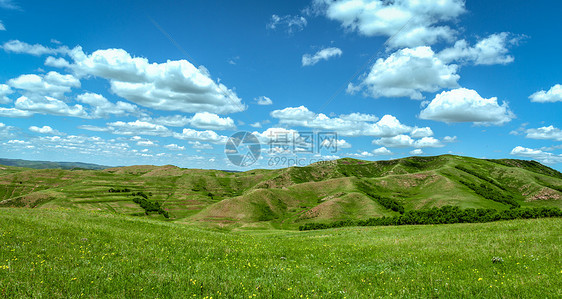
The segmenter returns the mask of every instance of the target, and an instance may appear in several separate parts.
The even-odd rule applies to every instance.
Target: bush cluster
[[[168,212],[163,209],[162,210],[161,204],[160,202],[154,201],[154,202],[149,200],[145,198],[135,197],[133,201],[138,204],[144,209],[146,214],[148,215],[150,211],[151,212],[158,212],[158,213],[163,215],[165,218],[169,218],[169,216]]]
[[[107,191],[110,193],[116,193],[127,192],[131,192],[131,190],[127,188],[119,189],[111,188]]]
[[[139,196],[145,198],[143,199],[148,199],[148,195],[147,195],[143,192],[141,191],[137,191],[139,192],[134,192],[130,195],[135,196]]]
[[[308,223],[298,227],[301,231],[353,226],[379,226],[402,225],[439,224],[466,223],[479,223],[503,220],[523,219],[557,217],[562,217],[562,210],[554,207],[526,208],[517,208],[499,211],[494,209],[462,209],[452,206],[443,206],[445,207],[409,211],[402,215],[391,217],[372,218],[365,220],[348,220],[329,223]]]

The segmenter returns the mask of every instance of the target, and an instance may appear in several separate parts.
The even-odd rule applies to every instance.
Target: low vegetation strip
[[[477,194],[487,199],[509,205],[513,208],[520,208],[520,203],[515,200],[512,196],[508,195],[504,195],[502,192],[494,190],[492,187],[483,183],[477,184],[470,182],[460,180],[460,182],[472,190]]]
[[[495,180],[490,177],[469,169],[465,167],[457,165],[455,168],[462,171],[472,175],[482,180],[492,184],[500,189],[504,191],[507,191],[506,188],[499,184],[495,182]]]
[[[365,220],[359,220],[355,221],[351,220],[340,221],[329,223],[307,223],[298,228],[302,231],[354,226],[380,226],[403,225],[445,224],[462,223],[480,223],[497,221],[502,220],[525,219],[558,217],[562,217],[562,210],[551,207],[529,208],[518,208],[499,211],[494,209],[462,209],[452,206],[445,206],[440,208],[435,208],[423,210],[417,210],[409,211],[402,215],[390,217],[372,218]]]
[[[403,214],[405,210],[403,205],[397,201],[393,199],[387,197],[383,197],[379,195],[374,192],[374,188],[369,186],[367,183],[362,182],[358,182],[357,185],[358,189],[364,193],[364,194],[373,199],[381,205],[386,208],[399,213]]]

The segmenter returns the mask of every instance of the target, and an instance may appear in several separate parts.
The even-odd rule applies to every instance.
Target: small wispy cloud
[[[293,16],[291,15],[279,16],[274,13],[271,17],[270,21],[266,26],[268,29],[275,30],[282,27],[286,28],[287,33],[291,34],[297,31],[302,31],[307,25],[307,19],[302,16],[297,15]]]
[[[326,48],[321,50],[317,52],[313,55],[310,54],[306,54],[302,56],[302,65],[305,66],[311,66],[317,63],[322,60],[327,60],[333,57],[341,56],[343,52],[342,51],[341,49],[334,47],[329,47],[331,48]]]

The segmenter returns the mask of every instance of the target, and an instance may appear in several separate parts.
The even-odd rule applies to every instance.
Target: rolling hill
[[[75,162],[59,162],[43,161],[39,161],[16,159],[12,159],[0,158],[0,165],[21,167],[37,169],[88,169],[99,170],[109,168],[109,166],[105,166],[96,164],[89,163]]]
[[[562,173],[534,161],[505,159],[489,160],[449,155],[431,157],[412,157],[387,161],[365,161],[348,158],[312,164],[308,166],[269,170],[259,169],[235,173],[216,170],[184,169],[169,165],[165,166],[144,165],[93,170],[35,169],[6,166],[0,168],[0,206],[40,208],[69,207],[90,210],[101,210],[205,226],[249,229],[272,228],[294,229],[303,224],[396,215],[404,211],[449,205],[465,208],[483,208],[506,209],[513,207],[562,207]],[[148,211],[132,199],[141,197],[152,203],[159,202],[169,218],[154,210]]]

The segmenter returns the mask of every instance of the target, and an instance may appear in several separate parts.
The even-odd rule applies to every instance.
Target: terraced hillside
[[[236,173],[213,170],[184,169],[173,166],[135,166],[94,170],[31,169],[5,166],[0,168],[0,206],[12,206],[38,208],[69,207],[91,210],[105,210],[119,213],[202,225],[235,228],[295,228],[304,223],[366,218],[396,215],[408,210],[451,205],[467,208],[496,208],[550,206],[562,208],[562,174],[537,162],[520,160],[487,160],[448,155],[432,157],[415,157],[386,161],[365,161],[347,158],[300,167],[271,170],[253,170]],[[166,214],[141,206],[140,197],[149,203],[159,203]]]

